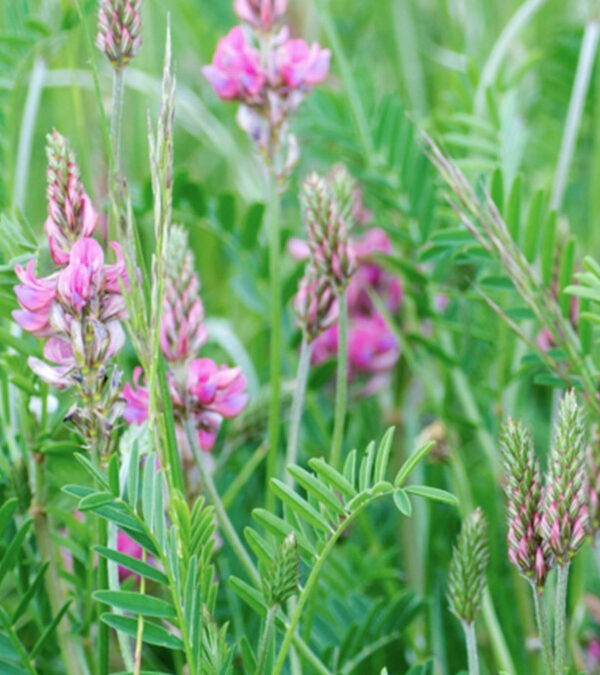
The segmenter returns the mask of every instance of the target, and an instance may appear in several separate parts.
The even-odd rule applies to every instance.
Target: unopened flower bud
[[[285,13],[287,6],[287,0],[235,0],[234,9],[239,18],[248,23],[255,28],[269,30],[276,22],[280,21]]]
[[[98,16],[98,32],[96,42],[99,49],[103,51],[115,70],[120,70],[128,64],[131,59],[135,57],[141,45],[141,0],[100,0],[100,6]]]
[[[578,405],[574,392],[570,391],[564,396],[561,402],[549,460],[549,467],[546,479],[542,525],[544,537],[560,566],[568,564],[584,542],[588,522],[587,489],[585,470],[584,424],[582,411]]]
[[[309,344],[324,331],[335,323],[338,313],[337,299],[335,291],[327,277],[321,274],[309,262],[305,275],[301,281],[299,289],[294,301],[294,308],[298,317],[298,321]]]
[[[271,565],[262,579],[265,599],[267,606],[281,605],[297,592],[300,560],[299,556],[298,545],[295,534],[291,532],[284,539],[279,547]]]
[[[480,610],[482,598],[486,582],[486,572],[489,554],[486,530],[487,526],[482,511],[478,508],[464,520],[453,554],[450,566],[448,586],[448,599],[451,611],[462,621],[468,624],[473,623]]]
[[[509,558],[523,576],[538,588],[542,588],[553,565],[552,553],[543,535],[541,527],[542,495],[542,482],[531,436],[528,429],[520,422],[509,419],[502,436],[501,443],[502,456],[505,472],[505,490],[508,501],[507,509],[508,525],[508,548]]]
[[[301,197],[312,260],[316,268],[330,279],[337,289],[341,291],[346,287],[355,267],[354,255],[348,243],[347,231],[343,220],[339,212],[339,207],[326,181],[313,172],[303,183]]]
[[[94,230],[97,222],[97,215],[83,188],[75,155],[66,138],[54,130],[47,138],[47,146],[46,150],[48,159],[47,178],[48,217],[45,224],[45,229],[49,239],[49,247],[54,262],[58,265],[68,264],[70,251],[76,241],[84,237],[89,237]]]

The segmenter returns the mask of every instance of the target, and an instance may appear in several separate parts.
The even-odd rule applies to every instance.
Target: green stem
[[[195,459],[203,487],[209,501],[215,509],[215,514],[220,527],[226,539],[251,580],[258,588],[261,584],[261,580],[258,572],[236,532],[222,503],[215,485],[202,459],[195,432],[193,420],[186,420],[185,425],[186,437]],[[297,620],[292,630],[291,640],[299,653],[320,675],[332,675],[329,671],[295,631],[297,624]]]
[[[340,462],[346,412],[347,396],[347,377],[348,371],[347,338],[348,321],[347,310],[347,301],[345,292],[341,292],[338,299],[339,305],[339,318],[338,320],[339,332],[337,366],[336,398],[334,427],[330,459],[330,464],[337,469]]]
[[[108,675],[109,671],[109,627],[99,618],[104,611],[109,611],[109,607],[99,602],[97,606],[98,614],[97,618],[98,626],[98,639],[97,643],[98,655],[98,675]],[[99,556],[98,563],[98,577],[97,590],[104,590],[108,588],[108,574],[107,561],[103,556]],[[107,522],[103,519],[97,516],[97,532],[98,546],[107,547]]]
[[[566,667],[566,608],[568,581],[570,563],[558,567],[555,607],[555,671],[556,675],[564,675]]]
[[[269,650],[270,652],[274,632],[275,620],[279,605],[274,605],[268,608],[264,629],[260,640],[258,664],[256,671],[256,675],[262,675],[265,671]]]
[[[138,617],[134,662],[133,675],[140,675],[142,659],[143,633],[144,621],[142,613]],[[145,577],[141,575],[140,588],[140,592],[143,596],[145,592]],[[142,562],[146,562],[146,550],[143,548],[142,557]],[[191,669],[192,664],[189,665]]]
[[[312,344],[307,342],[306,337],[304,337],[301,345],[297,376],[294,392],[290,419],[288,440],[286,456],[286,466],[288,467],[297,461],[298,450],[300,431],[306,388],[310,367],[310,363],[312,351]],[[292,476],[286,472],[286,482],[292,488],[294,484],[294,480]]]
[[[118,630],[117,637],[119,647],[126,671],[132,671],[134,666],[131,651],[130,637]],[[120,591],[120,586],[118,568],[116,563],[107,561],[107,572],[108,586],[111,591]],[[117,550],[117,526],[110,521],[107,526],[107,547],[113,550]],[[116,608],[112,608],[114,612],[121,615],[124,613]],[[142,577],[142,584],[144,581],[144,577]],[[142,553],[145,555],[145,548]]]
[[[281,387],[281,312],[280,243],[280,204],[276,178],[272,171],[267,171],[269,198],[267,223],[269,231],[269,266],[271,305],[271,319],[270,326],[271,330],[270,353],[270,400],[268,430],[268,451],[266,469],[266,493],[267,507],[272,508],[274,498],[269,487],[271,478],[275,476],[277,461],[277,456],[279,435]]]
[[[32,507],[35,533],[41,559],[49,563],[45,579],[45,584],[52,612],[55,617],[66,602],[55,551],[52,541],[46,508],[47,504],[47,494],[45,468],[45,456],[40,454],[34,456],[34,473],[35,497]],[[57,638],[64,662],[65,668],[68,675],[80,675],[81,667],[72,638],[69,634],[68,619],[64,615],[57,627]]]
[[[543,592],[537,588],[532,583],[532,589],[534,598],[535,614],[541,641],[545,668],[545,672],[549,674],[554,672],[554,668],[550,635],[546,610],[543,600]]]
[[[121,164],[121,139],[122,119],[124,95],[124,73],[123,69],[114,70],[113,83],[113,98],[111,120],[111,143],[113,148],[114,158],[114,167],[116,174],[120,174]]]
[[[596,21],[589,21],[586,26],[580,50],[579,59],[564,130],[550,203],[551,210],[560,210],[562,204],[581,121],[584,106],[596,55],[600,33],[600,24]]]
[[[468,659],[468,669],[469,675],[479,675],[479,667],[477,647],[476,637],[474,625],[474,622],[466,623],[467,622],[462,622],[465,635]]]
[[[261,582],[259,574],[250,557],[242,543],[223,505],[211,475],[206,467],[206,463],[202,457],[195,431],[194,421],[189,419],[185,423],[187,440],[193,454],[203,487],[209,501],[214,507],[217,520],[226,539],[251,580],[259,587]]]

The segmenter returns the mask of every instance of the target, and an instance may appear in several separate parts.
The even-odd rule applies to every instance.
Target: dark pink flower
[[[13,311],[13,318],[23,329],[39,337],[44,337],[52,334],[53,330],[49,322],[51,308],[56,296],[57,275],[54,274],[46,278],[36,278],[35,273],[35,260],[31,259],[24,270],[20,264],[16,266],[15,271],[21,283],[13,288],[22,309]]]
[[[131,424],[142,424],[148,417],[148,411],[149,393],[147,388],[140,385],[139,381],[142,374],[142,367],[136,367],[133,372],[133,386],[128,382],[124,385],[123,392],[123,396],[126,402],[126,407],[123,414],[125,421]]]
[[[256,28],[267,30],[271,28],[273,24],[279,21],[285,13],[287,6],[287,0],[235,0],[234,9],[239,18]]]
[[[211,65],[203,67],[203,73],[219,97],[225,100],[233,100],[252,101],[256,100],[264,85],[266,80],[265,74],[260,64],[260,56],[257,50],[252,47],[247,40],[244,30],[241,26],[236,26],[223,38],[219,42]]]
[[[283,83],[292,89],[309,88],[322,82],[326,77],[329,71],[330,53],[329,49],[322,49],[316,42],[310,46],[302,39],[288,39],[278,48],[276,56],[276,70]]]
[[[191,399],[191,403],[193,407],[217,413],[227,418],[234,417],[242,411],[248,400],[248,396],[245,391],[246,381],[239,366],[235,368],[219,367],[213,360],[206,358],[201,358],[193,360],[189,367],[186,382],[186,390]]]

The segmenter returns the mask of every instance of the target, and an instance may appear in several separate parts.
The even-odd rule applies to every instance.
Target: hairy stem
[[[52,541],[46,509],[47,497],[45,466],[45,458],[43,454],[34,455],[35,487],[35,493],[34,502],[32,507],[35,532],[41,558],[49,563],[45,579],[45,584],[52,612],[55,617],[66,602],[55,551]],[[57,636],[67,675],[78,675],[81,671],[81,666],[75,650],[75,646],[69,632],[67,616],[63,616],[57,627]]]
[[[114,156],[114,170],[119,175],[121,167],[121,137],[124,91],[124,73],[123,69],[114,70],[113,83],[113,103],[112,108],[110,133]]]
[[[583,110],[597,51],[600,34],[600,24],[596,21],[590,21],[586,26],[580,50],[579,59],[562,139],[550,204],[551,209],[560,210],[562,204],[581,121]]]
[[[268,608],[264,629],[261,637],[258,655],[258,663],[256,671],[256,675],[262,675],[266,672],[265,670],[269,652],[271,648],[274,633],[275,619],[279,606],[277,604]]]
[[[312,349],[312,344],[308,343],[305,336],[301,345],[296,384],[294,390],[290,421],[289,426],[289,432],[286,456],[286,466],[288,467],[297,461],[299,439],[306,387],[310,368],[310,364]],[[294,486],[294,480],[292,476],[286,472],[286,481],[289,486]]]
[[[462,622],[465,635],[468,659],[468,669],[469,675],[479,675],[479,667],[476,636],[474,626],[474,622],[466,623],[467,622]]]
[[[271,317],[270,326],[271,330],[270,349],[270,400],[268,430],[268,451],[266,471],[266,490],[267,508],[273,507],[273,494],[269,489],[270,480],[275,474],[276,469],[279,434],[281,387],[281,295],[280,262],[280,207],[276,176],[271,171],[267,171],[268,181],[269,199],[267,223],[269,230],[269,269],[271,301]]]
[[[570,563],[558,567],[555,606],[555,671],[556,675],[564,675],[566,667],[566,607],[568,583],[568,579]]]
[[[540,636],[544,661],[545,671],[550,674],[554,672],[554,668],[550,635],[546,611],[543,600],[543,592],[536,588],[532,583],[536,619]]]
[[[339,339],[338,344],[337,367],[336,398],[334,427],[330,458],[330,464],[337,469],[340,462],[346,412],[347,398],[347,378],[348,370],[347,337],[348,322],[347,309],[347,300],[345,292],[339,293]]]

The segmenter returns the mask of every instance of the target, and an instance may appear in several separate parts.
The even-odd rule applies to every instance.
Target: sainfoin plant
[[[248,0],[153,3],[137,0],[14,1],[0,8],[0,675],[384,675],[506,674],[573,675],[600,673],[600,400],[598,202],[594,188],[598,170],[597,83],[592,75],[600,41],[599,14],[593,5],[511,0],[501,3]]]

